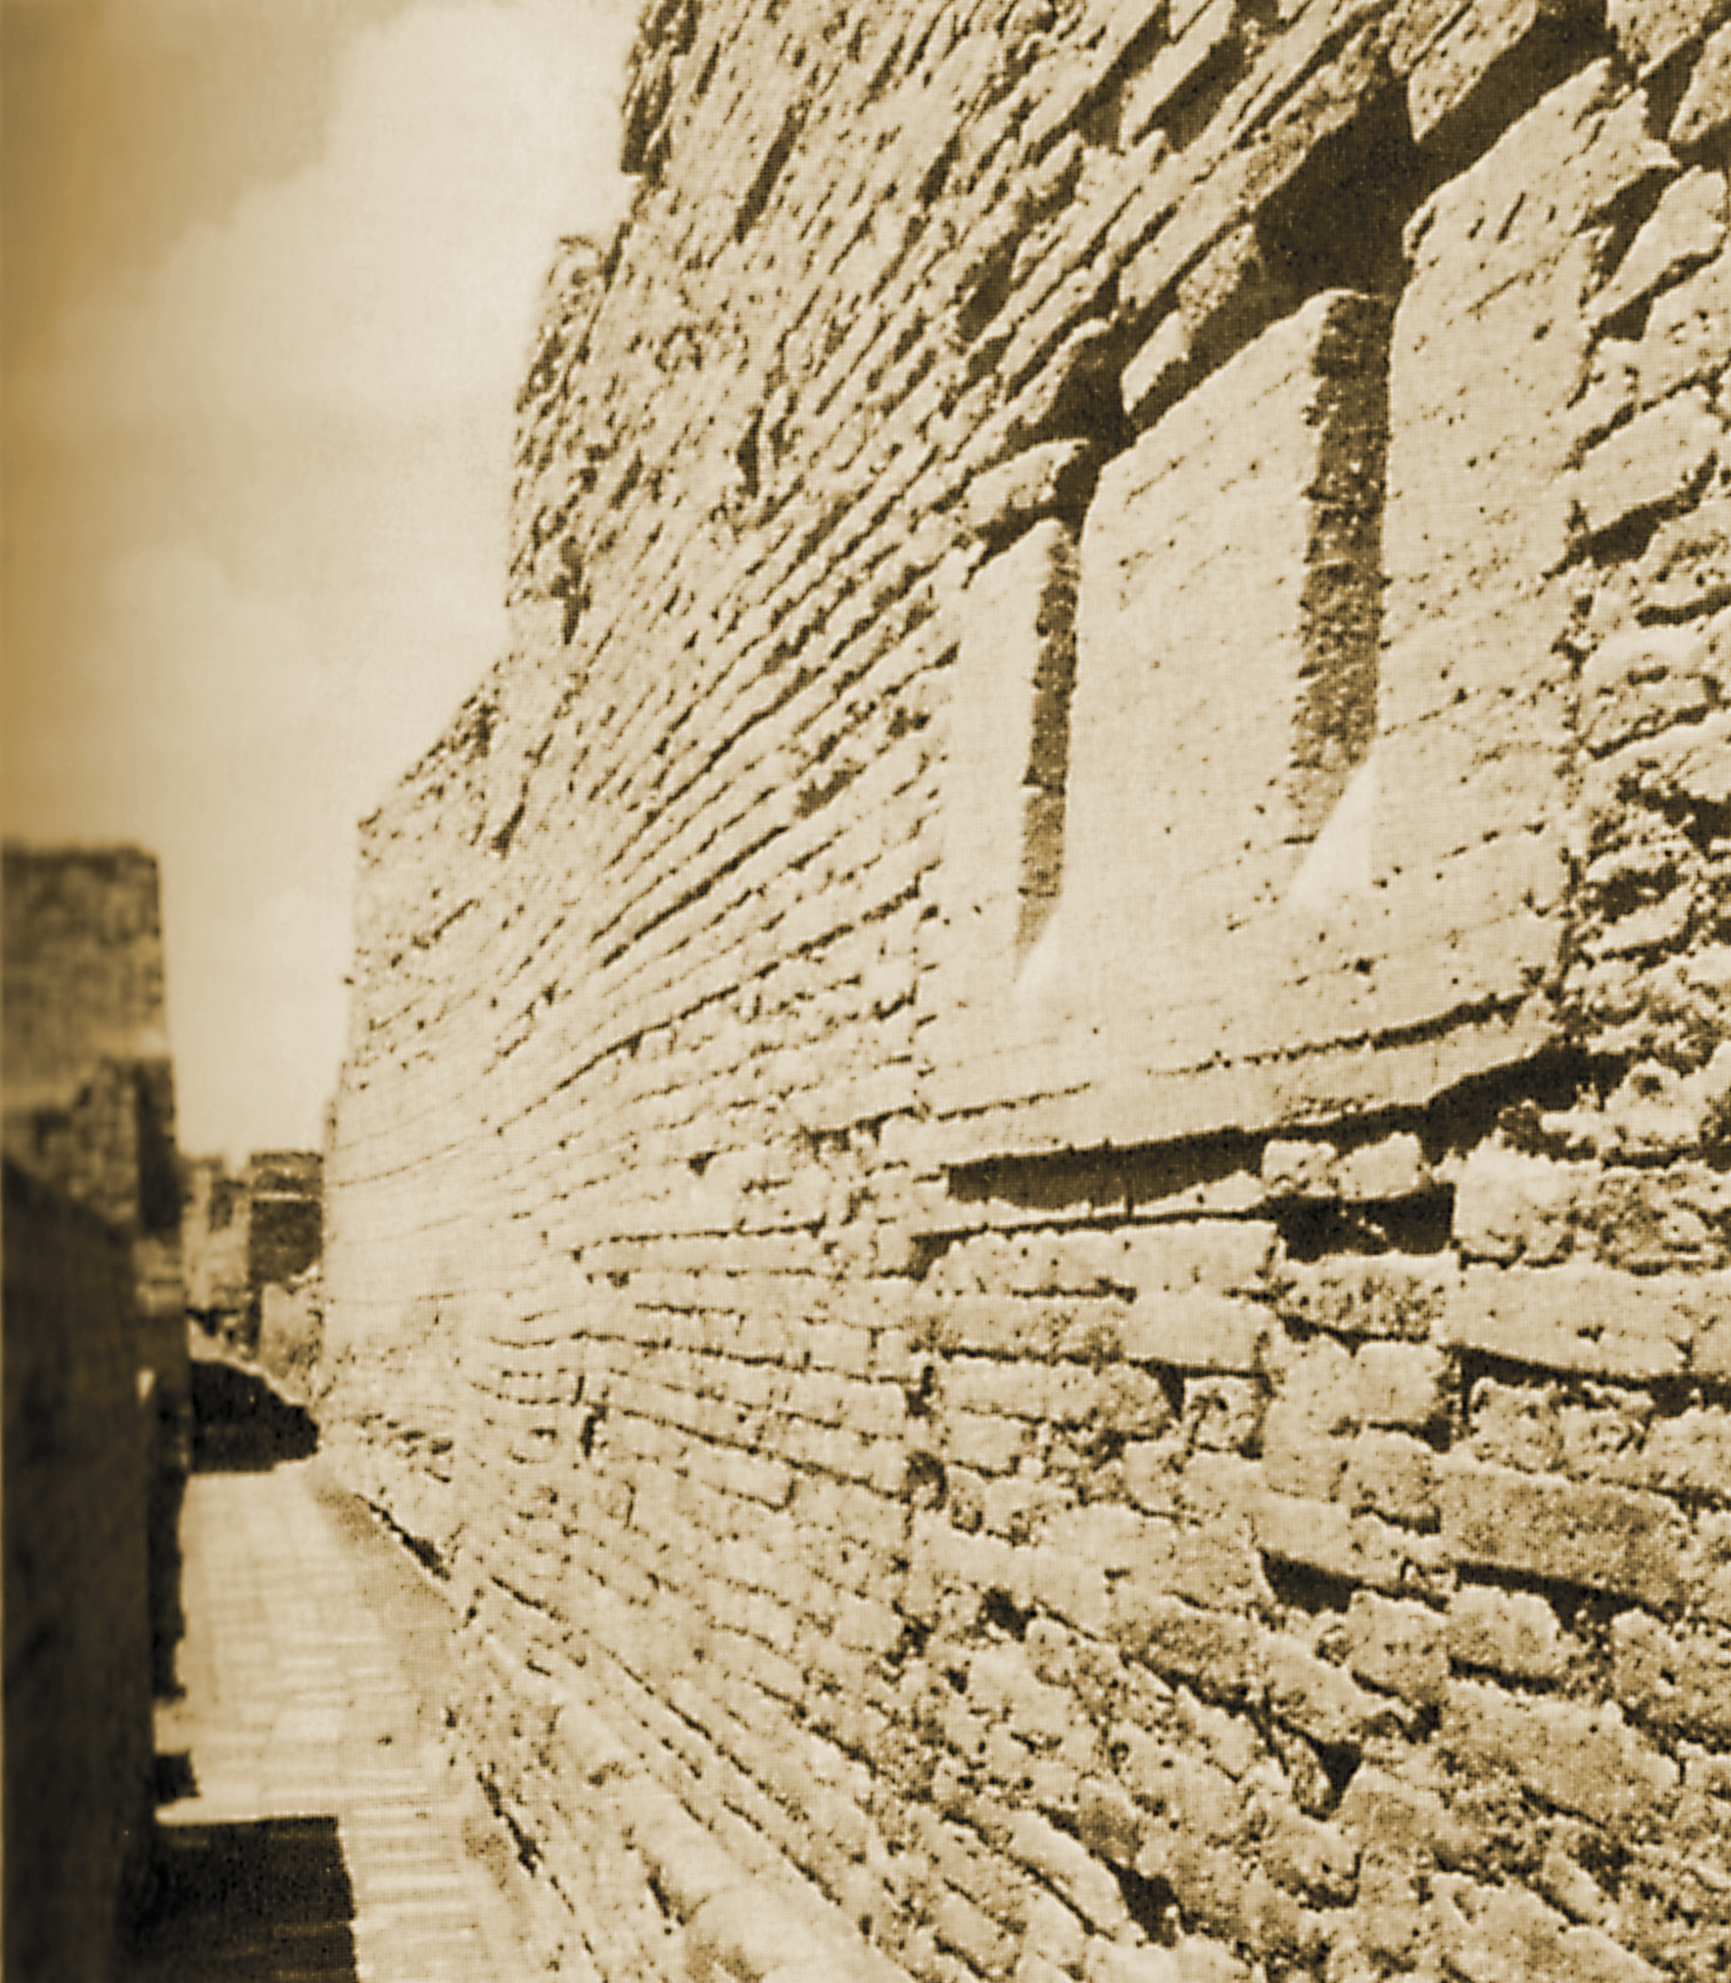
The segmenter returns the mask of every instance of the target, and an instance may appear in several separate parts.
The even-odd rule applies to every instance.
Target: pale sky
[[[1,0],[5,25],[4,831],[37,843],[135,841],[160,856],[181,1147],[190,1153],[318,1146],[345,1032],[355,831],[501,652],[511,403],[525,365],[543,280],[560,234],[606,235],[629,201],[616,167],[619,83],[638,0]]]

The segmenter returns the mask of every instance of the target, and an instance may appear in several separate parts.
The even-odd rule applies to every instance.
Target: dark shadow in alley
[[[191,1391],[194,1423],[192,1471],[199,1473],[267,1471],[282,1462],[306,1459],[317,1450],[317,1426],[306,1409],[283,1398],[262,1374],[222,1361],[195,1357],[191,1366]]]
[[[158,1752],[154,1759],[154,1784],[155,1802],[158,1806],[196,1797],[198,1793],[198,1783],[190,1752],[182,1750],[171,1752]]]
[[[316,1816],[204,1825],[162,1825],[156,1831],[154,1884],[150,1904],[136,1926],[119,1970],[123,1983],[265,1983],[270,1979],[357,1979],[352,1929],[353,1893],[334,1817]]]

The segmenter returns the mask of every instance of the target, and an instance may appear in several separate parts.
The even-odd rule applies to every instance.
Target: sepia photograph
[[[18,1983],[1714,1983],[1731,1949],[1731,0],[0,0],[0,747],[3,751],[4,1978]]]

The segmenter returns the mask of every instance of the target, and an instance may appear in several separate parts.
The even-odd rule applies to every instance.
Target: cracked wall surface
[[[608,1975],[1348,1979],[1717,1976],[1731,1953],[1731,451],[1731,254],[1726,244],[1731,38],[1724,2],[1016,0],[880,9],[666,0],[646,10],[625,109],[633,214],[611,244],[562,243],[519,403],[509,651],[363,830],[352,1026],[326,1163],[325,1447],[447,1581],[464,1656],[455,1733],[542,1880],[547,1951]]]

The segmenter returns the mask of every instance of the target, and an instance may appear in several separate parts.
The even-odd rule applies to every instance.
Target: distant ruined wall
[[[72,1204],[7,1161],[5,1168],[4,1326],[5,1720],[5,1970],[8,1977],[107,1980],[121,1918],[143,1889],[153,1806],[150,1625],[146,1539],[150,1427],[136,1387],[130,1264],[124,1244],[95,1214]]]
[[[142,1482],[134,1479],[130,1456],[115,1452],[114,1493],[144,1493],[148,1503],[153,1677],[159,1692],[174,1687],[176,1647],[182,1632],[178,1519],[190,1453],[190,1400],[173,1067],[168,1048],[159,869],[155,857],[131,846],[38,848],[8,842],[4,852],[0,1081],[6,1158],[66,1201],[91,1211],[131,1258],[126,1324],[138,1396],[151,1401],[151,1460]],[[32,1310],[44,1327],[51,1310]]]
[[[180,1194],[173,1071],[168,1045],[159,870],[155,857],[132,847],[36,848],[8,843],[4,856],[3,1092],[6,1151],[14,1161],[97,1213],[132,1240],[145,1363],[180,1397],[185,1396],[184,1301],[179,1250]]]
[[[238,1317],[247,1308],[250,1201],[246,1180],[229,1174],[223,1157],[187,1158],[183,1166],[182,1237],[188,1311],[212,1328],[219,1318]]]
[[[1290,0],[961,0],[919,8],[665,0],[647,9],[625,111],[633,215],[606,249],[564,243],[520,403],[510,650],[362,832],[354,1004],[327,1165],[326,1450],[447,1575],[465,1660],[454,1726],[541,1880],[548,1938],[606,1974],[1072,1979],[1711,1978],[1731,1961],[1731,263],[1726,237],[1731,48],[1726,0]]]

